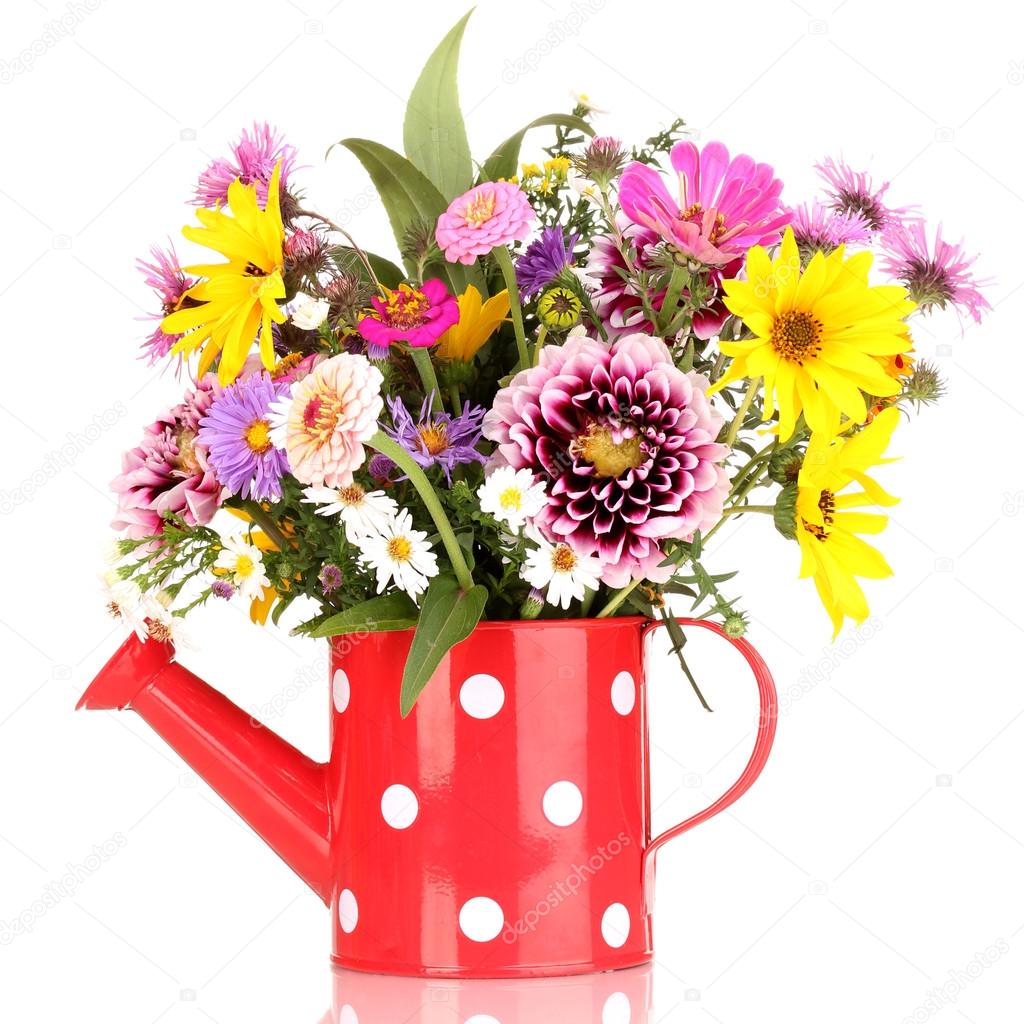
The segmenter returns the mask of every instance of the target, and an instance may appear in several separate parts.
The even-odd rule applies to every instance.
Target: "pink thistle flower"
[[[357,325],[359,333],[368,343],[370,358],[381,358],[393,342],[404,341],[413,347],[426,347],[434,344],[445,331],[459,320],[458,300],[449,293],[443,282],[438,279],[428,279],[418,289],[402,282],[396,290],[386,289],[386,299],[375,296],[371,299],[374,311],[361,319]]]
[[[123,455],[121,474],[110,484],[118,500],[118,513],[111,526],[133,539],[141,539],[162,533],[164,512],[178,514],[190,525],[204,524],[210,521],[222,502],[223,490],[208,461],[208,451],[198,438],[199,423],[221,391],[213,374],[204,377],[184,396],[184,401],[159,417],[155,422],[145,428],[141,444]]]
[[[724,144],[710,141],[701,151],[690,141],[681,141],[671,148],[670,159],[678,178],[678,195],[671,196],[659,171],[636,160],[625,168],[619,180],[619,203],[629,219],[655,231],[663,241],[685,255],[709,266],[721,267],[744,255],[753,244],[765,246],[779,242],[781,229],[789,222],[789,213],[779,204],[782,185],[769,165],[755,162],[744,153],[731,160]]]
[[[221,157],[212,161],[200,175],[192,202],[195,206],[214,207],[227,202],[228,187],[238,178],[246,185],[255,184],[259,204],[266,206],[268,186],[276,164],[280,161],[280,191],[283,196],[287,191],[288,176],[295,170],[296,151],[294,147],[283,142],[283,137],[267,123],[254,123],[251,131],[243,130],[240,138],[231,148],[233,160]]]
[[[890,183],[884,182],[876,188],[869,174],[865,172],[855,172],[843,161],[828,157],[814,167],[826,183],[826,194],[832,208],[839,213],[859,215],[866,221],[871,231],[875,232],[883,230],[900,218],[912,213],[915,207],[892,208],[883,200]]]
[[[173,244],[169,240],[167,249],[152,245],[150,251],[152,263],[138,258],[136,265],[148,286],[154,290],[160,303],[160,312],[137,318],[141,320],[157,321],[158,325],[142,345],[143,353],[151,366],[168,354],[181,335],[165,333],[159,326],[164,317],[192,302],[186,298],[186,292],[197,282],[182,271]]]
[[[449,262],[471,264],[497,247],[526,238],[530,231],[535,215],[524,192],[515,184],[503,181],[481,183],[451,202],[445,213],[439,217],[435,232],[437,242]]]
[[[353,473],[365,460],[364,442],[374,435],[383,404],[380,392],[383,376],[364,356],[342,353],[319,363],[308,374],[292,383],[288,394],[271,404],[272,443],[286,451],[292,473],[299,482],[313,486],[346,487],[353,483]]]
[[[854,211],[840,211],[814,200],[813,204],[804,204],[791,210],[792,218],[791,224],[795,239],[802,252],[811,254],[815,251],[832,252],[841,245],[867,244],[871,241],[872,229],[867,219],[862,213]]]
[[[724,419],[706,399],[707,379],[695,372],[683,373],[674,364],[664,341],[644,334],[632,334],[607,345],[582,335],[571,336],[562,346],[545,346],[537,366],[518,372],[508,387],[499,391],[483,425],[484,435],[498,444],[494,464],[529,469],[547,485],[548,502],[533,522],[550,540],[568,542],[578,554],[600,558],[604,583],[621,587],[630,579],[666,580],[672,567],[658,567],[664,556],[659,542],[665,538],[688,538],[698,529],[705,529],[718,520],[730,482],[720,464],[728,449],[715,441]]]
[[[991,284],[991,280],[978,280],[970,270],[978,256],[965,255],[962,243],[950,243],[941,237],[941,223],[935,231],[934,242],[930,244],[922,220],[890,224],[882,235],[882,269],[905,285],[911,297],[923,312],[936,307],[944,310],[948,303],[980,323],[982,313],[991,310],[991,305],[981,292],[982,288]]]

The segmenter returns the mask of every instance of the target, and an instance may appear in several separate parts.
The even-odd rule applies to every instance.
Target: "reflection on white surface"
[[[333,1006],[320,1024],[513,1024],[551,1021],[560,1024],[647,1024],[651,1021],[652,969],[646,966],[627,970],[564,978],[469,980],[403,978],[334,969],[333,978]]]

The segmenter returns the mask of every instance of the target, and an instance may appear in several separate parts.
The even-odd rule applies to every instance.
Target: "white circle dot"
[[[630,1000],[626,993],[619,991],[610,995],[603,1006],[601,1024],[630,1024],[632,1016]]]
[[[476,1014],[466,1020],[465,1024],[502,1024],[497,1018],[487,1014]]]
[[[351,1005],[346,1003],[341,1009],[339,1017],[339,1024],[359,1024],[359,1019],[355,1010]]]
[[[582,813],[583,805],[583,797],[579,788],[571,782],[563,780],[552,784],[545,792],[543,798],[543,811],[546,819],[554,825],[564,827],[569,826],[576,822]]]
[[[349,680],[347,675],[341,668],[334,672],[332,686],[333,700],[335,708],[338,713],[344,713],[348,707],[351,695],[351,689]]]
[[[611,701],[616,712],[624,716],[629,714],[634,708],[636,696],[636,687],[634,679],[631,673],[625,670],[616,674],[611,687]]]
[[[459,913],[459,927],[465,936],[475,942],[487,942],[497,937],[504,927],[504,912],[498,903],[487,897],[476,897],[467,901],[462,907]]]
[[[400,830],[408,828],[415,820],[418,814],[418,799],[414,792],[407,786],[397,784],[389,787],[384,791],[381,800],[381,812],[386,823],[393,828]]]
[[[628,937],[630,929],[630,917],[627,909],[622,903],[616,903],[609,906],[605,911],[602,918],[601,929],[604,940],[610,947],[619,948],[624,945]]]
[[[467,678],[460,689],[459,700],[464,711],[473,718],[482,720],[491,718],[498,714],[504,704],[505,696],[504,689],[496,677],[486,674],[476,674]]]
[[[338,909],[338,915],[341,928],[347,934],[353,932],[358,922],[359,911],[356,898],[351,890],[345,889],[339,894]]]

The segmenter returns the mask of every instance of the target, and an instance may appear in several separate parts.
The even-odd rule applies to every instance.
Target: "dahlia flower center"
[[[174,462],[176,467],[190,474],[195,474],[201,471],[195,447],[196,433],[184,427],[177,435],[175,439],[178,454]]]
[[[410,559],[412,552],[412,545],[408,538],[404,536],[393,537],[388,543],[387,548],[388,555],[394,562],[406,562]]]
[[[271,448],[270,433],[270,423],[265,419],[260,419],[252,422],[244,431],[243,438],[246,444],[254,454],[263,454]]]
[[[819,541],[824,541],[828,535],[827,527],[831,526],[834,522],[835,502],[835,495],[831,490],[823,489],[820,494],[818,504],[822,514],[824,526],[804,521],[802,527]]]
[[[822,323],[808,312],[797,310],[777,314],[772,325],[770,336],[770,342],[775,352],[788,361],[802,365],[803,361],[817,354],[821,349],[821,341]]]
[[[575,569],[578,562],[578,558],[572,549],[566,543],[559,543],[553,548],[551,556],[551,564],[554,571],[558,573],[569,574]]]
[[[515,487],[510,487],[501,492],[499,499],[499,503],[502,509],[512,511],[519,511],[522,504],[522,495],[519,489]]]
[[[362,487],[354,483],[350,485],[342,488],[338,492],[338,500],[341,504],[352,507],[362,504],[365,496],[365,492]]]
[[[463,215],[465,221],[473,227],[479,227],[486,222],[493,216],[495,204],[495,194],[491,193],[479,193],[466,205]]]
[[[636,435],[618,439],[609,427],[592,424],[586,433],[578,436],[570,447],[570,453],[581,457],[592,465],[598,478],[618,477],[627,471],[641,465],[644,460],[640,437]]]
[[[439,421],[422,425],[417,428],[417,434],[426,453],[432,456],[436,456],[447,450],[450,445],[447,426]]]
[[[427,322],[430,302],[424,293],[405,284],[401,284],[397,290],[389,292],[385,308],[380,317],[388,326],[402,330],[410,330]]]

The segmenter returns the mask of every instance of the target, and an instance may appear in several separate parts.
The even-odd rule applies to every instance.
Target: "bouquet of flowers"
[[[412,93],[404,125],[404,155],[366,138],[342,141],[366,169],[391,220],[401,264],[372,252],[308,203],[298,186],[298,154],[270,126],[258,123],[200,174],[184,236],[204,252],[182,265],[173,244],[138,263],[160,306],[142,349],[150,362],[171,361],[187,379],[180,402],[147,426],[113,485],[119,507],[108,582],[110,609],[148,638],[179,640],[182,618],[209,598],[244,601],[257,624],[295,609],[295,630],[315,636],[415,628],[401,696],[406,712],[447,652],[482,620],[632,615],[663,618],[680,656],[684,638],[669,604],[679,594],[736,637],[745,631],[744,612],[721,588],[736,574],[711,574],[701,562],[705,543],[731,516],[767,514],[793,550],[794,572],[812,579],[835,630],[869,614],[859,579],[890,575],[884,556],[862,537],[883,532],[894,497],[873,479],[905,411],[937,401],[944,388],[935,367],[914,353],[913,317],[950,306],[977,321],[988,307],[964,250],[928,229],[917,208],[890,206],[885,185],[831,157],[820,164],[822,195],[791,207],[771,166],[714,141],[695,145],[680,120],[637,146],[596,134],[585,97],[571,113],[542,116],[508,137],[482,164],[471,158],[454,79],[464,18],[433,52]],[[540,161],[519,163],[525,135],[543,127],[554,134]]]

